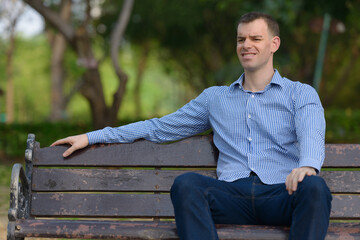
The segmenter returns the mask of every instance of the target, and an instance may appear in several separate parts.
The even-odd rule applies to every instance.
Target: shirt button
[[[252,138],[251,137],[246,138],[249,139],[247,140],[251,142],[252,140]]]
[[[256,96],[252,95],[251,94],[251,98],[254,98]]]
[[[248,118],[251,118],[251,114],[248,114]]]

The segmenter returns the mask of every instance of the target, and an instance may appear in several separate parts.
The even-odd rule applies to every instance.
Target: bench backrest
[[[74,153],[71,157],[65,159],[61,156],[67,147],[63,146],[40,148],[39,143],[35,143],[32,159],[31,194],[31,217],[80,218],[124,218],[139,219],[150,218],[157,219],[161,218],[172,219],[174,215],[172,205],[170,200],[169,191],[175,177],[190,170],[209,176],[216,177],[215,169],[218,153],[212,142],[212,136],[196,136],[171,144],[156,144],[143,140],[130,144],[101,144],[92,146]],[[334,196],[331,218],[346,220],[353,219],[360,220],[360,145],[351,144],[335,145],[326,145],[326,159],[321,173]]]

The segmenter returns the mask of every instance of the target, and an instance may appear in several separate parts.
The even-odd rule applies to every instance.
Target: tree
[[[241,72],[241,67],[238,63],[235,51],[235,25],[238,18],[246,12],[255,10],[268,13],[278,20],[280,25],[282,44],[275,57],[275,67],[284,75],[295,81],[300,81],[312,85],[324,13],[329,13],[332,17],[331,28],[325,61],[322,85],[319,93],[325,106],[339,106],[360,105],[354,99],[357,94],[356,89],[360,89],[358,78],[359,70],[355,67],[359,62],[359,36],[360,30],[357,18],[359,14],[360,4],[359,0],[335,1],[318,0],[320,1],[300,0],[295,2],[291,0],[268,0],[256,1],[236,0],[221,1],[209,0],[197,1],[185,0],[181,1],[171,0],[162,0],[154,1],[144,0],[135,5],[132,20],[129,25],[127,36],[133,42],[143,46],[150,38],[158,42],[160,55],[165,66],[170,64],[169,69],[180,72],[183,80],[187,82],[198,92],[209,86],[227,84],[235,80]],[[104,16],[103,22],[111,22],[111,13]]]
[[[6,123],[12,123],[15,118],[15,112],[14,95],[15,93],[13,75],[13,57],[15,49],[15,28],[18,20],[22,13],[23,13],[24,7],[19,1],[16,0],[12,1],[8,0],[1,3],[1,17],[6,21],[8,36],[9,43],[6,52],[6,84]]]
[[[50,119],[53,121],[58,121],[62,119],[64,114],[67,103],[66,99],[71,99],[65,97],[64,91],[63,87],[65,78],[64,59],[65,53],[67,46],[66,41],[64,37],[61,33],[54,32],[49,28],[48,33],[52,50],[51,65],[51,112]],[[60,11],[60,16],[65,22],[69,22],[71,14],[71,7],[72,3],[71,0],[65,0],[61,2]]]
[[[150,41],[157,41],[159,48],[159,53],[160,59],[168,69],[180,73],[181,78],[197,92],[201,92],[204,88],[215,85],[222,85],[234,80],[241,72],[241,68],[238,62],[235,51],[235,41],[236,37],[235,28],[236,21],[244,10],[244,1],[237,0],[219,1],[214,0],[198,1],[185,0],[181,1],[171,0],[165,0],[153,1],[145,0],[140,3],[135,4],[133,18],[129,25],[127,36],[132,42],[145,46]],[[109,18],[112,16],[104,16]],[[109,20],[103,22],[109,22]]]
[[[114,125],[117,120],[117,114],[120,108],[125,91],[128,77],[120,67],[118,61],[119,45],[125,30],[133,7],[133,0],[125,0],[121,11],[112,32],[111,43],[111,57],[115,71],[119,81],[119,85],[114,94],[111,106],[107,106],[105,100],[99,67],[99,62],[95,56],[93,46],[93,35],[96,33],[92,29],[91,4],[90,0],[85,1],[85,8],[84,17],[79,20],[79,24],[70,24],[62,18],[59,13],[47,6],[43,1],[37,0],[23,0],[43,16],[47,23],[51,25],[57,31],[62,34],[70,48],[74,51],[77,56],[79,65],[84,68],[83,83],[80,89],[80,93],[86,98],[89,103],[94,128],[100,128],[109,125]]]

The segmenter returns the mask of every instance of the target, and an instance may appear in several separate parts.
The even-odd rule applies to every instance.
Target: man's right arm
[[[58,140],[51,145],[52,146],[63,144],[70,144],[71,146],[63,155],[65,158],[75,151],[90,145],[98,143],[130,143],[138,139],[142,138],[150,141],[159,143],[173,141],[194,135],[210,129],[208,108],[207,89],[203,93],[175,112],[158,119],[158,118],[137,122],[116,128],[107,127],[103,129],[90,132],[81,135],[73,136]]]

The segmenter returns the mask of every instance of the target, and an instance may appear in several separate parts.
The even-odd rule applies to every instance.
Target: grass
[[[7,231],[6,229],[7,225],[7,213],[9,206],[9,198],[10,200],[9,191],[10,184],[11,172],[12,166],[8,164],[1,164],[0,167],[0,219],[0,240],[4,239],[5,240]]]

